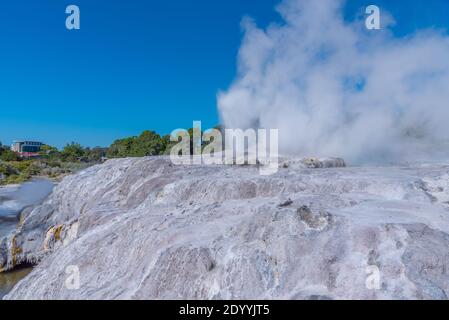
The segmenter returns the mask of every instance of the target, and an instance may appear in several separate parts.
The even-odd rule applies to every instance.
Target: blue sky
[[[88,146],[107,146],[117,138],[135,135],[148,128],[166,134],[177,128],[189,128],[194,120],[202,120],[204,129],[219,123],[216,107],[216,94],[230,85],[235,76],[237,54],[242,36],[240,22],[243,16],[250,15],[260,27],[281,19],[273,9],[279,0],[171,0],[73,0],[69,1],[53,0],[4,0],[0,6],[0,140],[6,145],[16,139],[35,139],[60,147],[73,140]],[[397,22],[393,32],[399,37],[406,36],[417,29],[430,27],[443,28],[449,27],[449,0],[414,0],[406,2],[402,0],[349,0],[345,13],[349,20],[369,4],[376,4],[392,13]],[[81,31],[69,31],[65,29],[65,7],[70,4],[77,4],[81,11]]]

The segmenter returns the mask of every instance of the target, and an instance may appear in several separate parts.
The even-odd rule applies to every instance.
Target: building
[[[20,154],[21,156],[26,157],[34,157],[38,156],[42,146],[44,145],[43,143],[34,141],[14,141],[11,147],[11,150]]]

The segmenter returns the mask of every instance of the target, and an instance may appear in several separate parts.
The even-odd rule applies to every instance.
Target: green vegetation
[[[5,149],[0,146],[0,160],[5,161],[18,161],[20,160],[20,156],[16,153],[8,149]]]
[[[83,147],[77,143],[70,143],[64,147],[61,151],[54,147],[44,145],[41,149],[39,157],[29,159],[23,158],[18,154],[5,147],[0,146],[0,185],[15,184],[19,184],[24,182],[35,176],[43,176],[54,179],[57,179],[63,176],[77,171],[102,161],[106,155],[107,149],[98,147],[92,149]]]
[[[22,183],[30,179],[34,175],[38,174],[38,170],[33,161],[31,160],[24,161],[18,161],[0,162],[0,175],[3,175],[4,179],[0,180],[0,184],[17,184]]]
[[[145,131],[139,136],[135,136],[117,140],[109,147],[107,154],[108,159],[109,158],[138,157],[149,156],[166,155],[170,154],[171,147],[178,142],[170,142],[170,135],[161,136],[153,131]],[[193,152],[193,130],[191,127],[188,131],[190,136],[190,148],[192,154]],[[203,141],[202,148],[208,144]],[[215,129],[221,130],[221,127],[217,126]]]
[[[116,140],[109,148],[107,155],[108,158],[137,157],[160,155],[166,154],[167,150],[170,145],[170,140],[168,135],[162,137],[154,131],[144,131],[140,136],[136,137],[136,136],[123,139]]]
[[[171,142],[169,135],[162,136],[155,132],[147,130],[136,136],[116,140],[109,148],[100,148],[102,147],[88,148],[84,147],[78,143],[74,142],[69,143],[61,150],[51,146],[47,145],[42,146],[38,157],[30,159],[22,158],[19,154],[0,144],[0,185],[13,184],[18,184],[27,181],[33,176],[44,176],[54,179],[58,179],[65,175],[78,171],[94,164],[101,163],[104,159],[109,158],[140,157],[146,156],[169,155],[171,148],[178,142]],[[188,129],[191,139],[191,152],[193,152],[193,129]],[[203,143],[202,148],[207,144]]]

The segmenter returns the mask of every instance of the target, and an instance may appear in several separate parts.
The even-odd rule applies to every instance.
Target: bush
[[[15,152],[11,150],[7,149],[2,149],[0,157],[1,160],[6,161],[18,161],[20,160],[20,156]]]
[[[66,145],[62,151],[61,153],[61,157],[62,161],[65,161],[74,162],[82,160],[85,155],[85,149],[78,143],[73,142],[71,143]]]
[[[16,174],[17,172],[14,168],[7,164],[3,162],[0,162],[0,174],[1,174],[6,177],[7,177],[13,174]]]
[[[110,147],[106,155],[111,158],[132,157],[138,157],[160,155],[164,153],[167,147],[167,143],[168,141],[166,137],[162,137],[154,131],[144,131],[140,136],[136,137],[131,137],[123,139],[116,140]]]

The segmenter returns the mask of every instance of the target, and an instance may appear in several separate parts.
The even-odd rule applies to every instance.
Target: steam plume
[[[285,22],[281,24],[272,24],[265,29],[258,28],[252,20],[247,18],[242,23],[245,34],[239,54],[238,76],[229,90],[218,95],[218,105],[223,125],[232,128],[278,128],[280,137],[280,152],[284,154],[344,157],[354,163],[407,160],[422,158],[446,157],[449,152],[449,148],[442,147],[449,138],[449,38],[446,33],[435,30],[421,30],[406,38],[395,38],[385,23],[392,20],[382,11],[383,31],[366,30],[364,20],[348,22],[343,19],[344,0],[285,0],[277,9]]]

